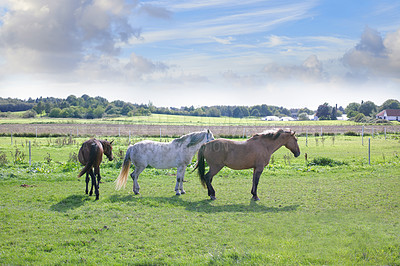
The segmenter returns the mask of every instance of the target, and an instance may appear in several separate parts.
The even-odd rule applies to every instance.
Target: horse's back
[[[102,156],[103,150],[102,144],[97,140],[95,139],[91,139],[84,142],[81,147],[78,154],[78,158],[81,164],[85,165],[89,162],[92,150],[94,148],[97,152],[98,153],[94,154],[97,158],[98,159],[99,159],[99,155]],[[101,157],[100,158],[100,163],[101,161]],[[92,147],[95,146],[97,147]]]
[[[148,140],[144,140],[133,145],[129,147],[130,151],[130,155],[131,159],[135,165],[140,165],[144,167],[148,165],[158,169],[165,168],[171,168],[176,166],[176,155],[171,148],[171,143],[165,143]]]
[[[218,139],[213,141],[206,144],[207,147],[204,153],[205,158],[209,164],[223,165],[236,170],[252,168],[254,167],[256,158],[256,153],[252,149],[251,145],[246,141],[234,141],[226,139]]]

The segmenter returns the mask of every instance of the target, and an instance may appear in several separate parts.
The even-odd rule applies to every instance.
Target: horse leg
[[[95,183],[94,185],[95,187],[96,200],[99,200],[99,186],[101,177],[100,176],[100,169],[98,165],[96,168],[95,166],[94,177],[98,176],[97,177],[97,182],[95,177],[94,179]]]
[[[89,195],[91,196],[93,193],[93,186],[95,189],[96,200],[100,199],[99,198],[99,193],[97,184],[96,177],[93,171],[91,169],[90,173],[92,182],[92,187]]]
[[[98,184],[102,183],[99,181],[101,180],[100,169],[98,171],[97,178]]]
[[[91,168],[88,172],[91,178],[91,189],[89,193],[89,196],[92,196],[93,194],[93,188],[94,184],[93,180],[95,177],[92,169]]]
[[[263,168],[259,169],[260,168],[254,168],[253,173],[253,184],[251,192],[253,196],[252,198],[255,202],[256,201],[260,200],[258,196],[257,195],[257,189],[260,177],[263,171]]]
[[[211,200],[216,200],[215,193],[215,191],[211,183],[212,183],[213,177],[223,168],[223,164],[222,166],[215,166],[211,165],[209,169],[209,171],[205,176],[205,180],[208,191],[208,197],[209,195]]]
[[[90,180],[89,175],[89,174],[90,173],[86,172],[86,188],[85,193],[88,194],[88,184]]]
[[[133,180],[133,191],[135,194],[136,195],[141,194],[139,193],[140,187],[138,183],[138,178],[140,174],[145,168],[146,167],[141,167],[135,166],[135,170],[131,173],[131,177]]]
[[[183,184],[184,176],[186,168],[186,165],[182,165],[184,166],[179,166],[177,169],[177,176],[175,190],[177,196],[181,195],[186,193],[183,188]]]

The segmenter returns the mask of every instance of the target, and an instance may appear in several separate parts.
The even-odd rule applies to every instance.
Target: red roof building
[[[400,121],[400,109],[386,109],[377,114],[376,117],[378,119],[383,119],[389,121]]]

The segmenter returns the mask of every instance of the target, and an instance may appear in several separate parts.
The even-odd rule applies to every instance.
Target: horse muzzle
[[[293,152],[294,156],[296,157],[300,156],[300,151],[295,151],[297,152]]]

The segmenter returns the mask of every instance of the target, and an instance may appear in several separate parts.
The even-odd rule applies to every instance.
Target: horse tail
[[[205,164],[204,151],[206,146],[204,145],[202,145],[199,150],[198,153],[198,159],[197,164],[195,168],[195,169],[197,168],[198,169],[198,173],[201,183],[204,186],[202,187],[206,187],[205,172]]]
[[[80,177],[90,170],[93,166],[96,159],[97,150],[98,148],[96,144],[94,143],[92,143],[90,149],[89,159],[88,162],[80,172],[78,175],[78,177]]]
[[[123,186],[125,188],[130,168],[131,163],[130,156],[130,149],[132,146],[127,150],[123,164],[119,175],[115,182],[116,186],[116,190],[120,190]]]

